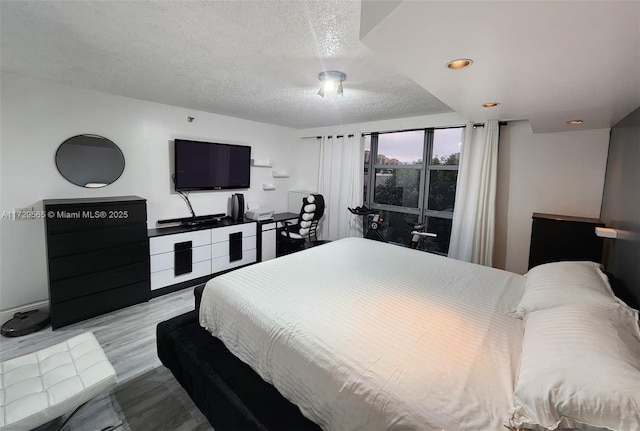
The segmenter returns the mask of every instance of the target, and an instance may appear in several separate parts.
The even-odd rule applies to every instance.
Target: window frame
[[[433,157],[435,130],[441,129],[454,128],[464,129],[464,125],[451,127],[414,129],[386,132],[370,132],[369,164],[365,163],[365,167],[368,171],[368,182],[365,203],[369,208],[378,210],[404,213],[417,215],[420,223],[427,223],[427,217],[432,217],[452,220],[455,211],[442,211],[425,208],[428,204],[428,191],[430,186],[431,172],[439,170],[444,171],[459,171],[460,165],[438,165],[432,164]],[[375,203],[375,193],[376,169],[420,169],[420,177],[418,201],[418,208]],[[378,161],[378,139],[380,135],[390,133],[398,133],[414,131],[424,130],[424,138],[422,164],[406,165],[388,165],[373,163]],[[363,176],[366,174],[363,169]]]

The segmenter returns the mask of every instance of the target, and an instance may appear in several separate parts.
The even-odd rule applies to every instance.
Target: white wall
[[[609,129],[605,129],[539,134],[533,134],[528,121],[518,121],[502,127],[500,133],[496,219],[497,226],[494,259],[494,265],[512,272],[523,273],[527,271],[533,212],[599,218],[603,191],[609,141]]]
[[[292,190],[300,190],[317,192],[318,180],[318,172],[320,156],[320,140],[314,138],[298,138],[296,146],[295,155],[297,159],[297,163],[293,165],[290,172],[292,181]]]
[[[0,211],[10,211],[14,208],[34,206],[41,210],[43,199],[103,196],[137,195],[147,199],[149,228],[159,219],[189,216],[188,207],[173,190],[171,182],[170,140],[181,138],[251,145],[253,158],[272,160],[273,168],[251,168],[251,189],[241,191],[247,200],[257,200],[265,207],[286,211],[288,190],[300,182],[294,177],[273,179],[272,170],[291,171],[297,159],[297,136],[293,129],[201,112],[82,89],[4,73],[1,82],[1,134]],[[0,311],[48,299],[44,232],[44,222],[40,220],[1,221],[0,254]],[[125,173],[113,184],[101,189],[85,189],[71,184],[58,173],[54,161],[55,150],[66,138],[83,133],[102,135],[112,140],[122,149],[126,160]],[[235,191],[191,192],[190,198],[197,215],[227,212],[227,198]],[[276,183],[277,191],[262,191],[261,183]],[[187,116],[196,117],[192,123],[187,122]]]

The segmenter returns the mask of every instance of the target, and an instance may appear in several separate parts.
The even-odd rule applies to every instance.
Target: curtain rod
[[[455,128],[462,128],[466,126],[464,125],[454,125],[452,126],[430,127],[417,128],[409,129],[404,129],[392,130],[380,132],[367,132],[362,134],[365,135],[370,135],[374,133],[376,133],[380,135],[383,134],[397,133],[402,132],[421,131],[427,129],[435,129],[439,130]]]
[[[421,130],[430,129],[443,130],[441,129],[461,128],[466,126],[464,125],[454,125],[452,126],[428,127],[424,128],[404,129],[395,130],[379,132],[363,132],[362,134],[363,136],[370,135],[374,133],[382,134],[404,132],[417,131]],[[322,136],[307,136],[305,137],[301,137],[301,139],[322,139]],[[508,125],[508,121],[500,121],[498,126],[504,126]],[[473,126],[476,127],[484,127],[484,123],[474,123]],[[337,135],[334,137],[339,138],[345,137],[344,135]],[[348,137],[353,137],[353,134],[349,134]],[[328,138],[332,138],[332,136],[328,136]]]
[[[504,126],[508,125],[508,122],[504,121],[497,122],[499,126]],[[477,127],[484,127],[485,124],[483,123],[476,123],[472,126]]]
[[[299,139],[322,139],[322,136],[308,136],[306,137],[302,137]],[[336,135],[335,138],[342,138],[345,136],[343,135]],[[350,134],[346,136],[349,138],[354,137],[354,134]],[[327,136],[328,139],[331,139],[335,136]]]
[[[370,135],[373,133],[383,134],[392,133],[405,132],[414,131],[418,131],[428,129],[440,130],[447,129],[458,128],[462,128],[466,125],[453,125],[451,126],[443,126],[429,127],[409,129],[396,130],[380,132],[367,132],[362,135]],[[476,123],[472,126],[477,127],[484,127],[484,123]],[[500,121],[498,126],[504,126],[508,124],[506,121]]]

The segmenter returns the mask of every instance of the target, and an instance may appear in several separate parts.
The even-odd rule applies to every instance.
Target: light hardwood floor
[[[89,331],[93,332],[117,372],[118,383],[109,393],[100,396],[90,402],[70,421],[64,430],[99,430],[110,425],[123,424],[118,430],[144,431],[149,430],[204,431],[213,429],[169,371],[162,365],[157,356],[155,330],[158,323],[194,309],[193,289],[190,288],[156,298],[144,303],[61,328],[54,331],[49,327],[38,332],[21,337],[12,338],[0,337],[0,361],[30,353],[63,341],[81,333]],[[38,431],[53,430],[58,422],[39,427]]]

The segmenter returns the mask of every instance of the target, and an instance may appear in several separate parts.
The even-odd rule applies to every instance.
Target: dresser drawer
[[[230,245],[229,241],[212,244],[212,257],[215,258],[230,255]],[[242,248],[243,252],[249,250],[256,249],[256,236],[250,237],[242,237]]]
[[[96,293],[88,297],[83,297],[67,301],[54,304],[50,310],[52,327],[53,329],[119,309],[149,300],[149,286],[148,281],[125,286],[118,288]]]
[[[205,260],[205,261],[194,263],[192,267],[192,271],[188,273],[179,275],[176,276],[173,268],[151,273],[151,290],[156,290],[168,286],[201,277],[211,275],[211,260]]]
[[[103,227],[127,225],[129,224],[146,223],[146,205],[144,201],[139,202],[121,203],[87,204],[75,204],[49,205],[45,203],[44,208],[47,215],[46,222],[47,235],[65,232],[92,229],[102,229]]]
[[[175,253],[172,252],[151,255],[151,273],[175,268]],[[192,248],[192,263],[195,263],[211,259],[211,248],[208,244],[203,246]]]
[[[214,243],[229,241],[229,235],[235,233],[242,232],[243,238],[252,236],[256,237],[256,223],[255,222],[251,223],[248,223],[212,229],[211,232],[211,242]]]
[[[81,254],[49,259],[49,283],[59,280],[102,271],[130,264],[148,262],[149,258],[147,240],[143,242],[105,249]]]
[[[256,262],[256,248],[242,252],[242,259],[231,262],[229,262],[229,256],[227,255],[211,259],[212,265],[210,269],[213,273],[217,273],[223,271]]]
[[[271,223],[264,223],[260,224],[261,231],[264,232],[276,229],[277,225],[276,221]]]
[[[95,293],[104,291],[132,284],[145,282],[149,291],[149,265],[146,261],[142,263],[133,264],[81,276],[51,282],[49,291],[51,304],[53,304],[91,295]]]
[[[84,253],[133,243],[146,241],[147,237],[147,233],[146,224],[142,223],[134,224],[97,229],[61,233],[49,235],[47,239],[48,255],[50,259],[64,256]]]
[[[193,248],[211,244],[211,229],[206,229],[208,230],[195,231],[150,238],[150,254],[153,255],[163,253],[174,252],[174,244],[191,241],[192,248]]]

